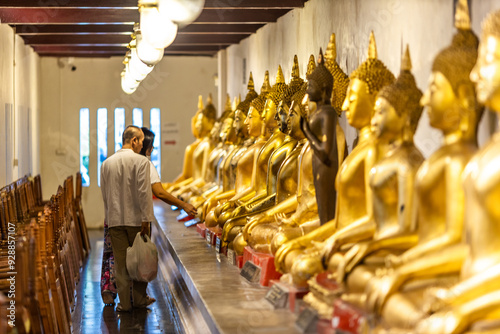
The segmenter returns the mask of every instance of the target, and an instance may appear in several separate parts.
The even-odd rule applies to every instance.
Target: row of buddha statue
[[[200,218],[208,228],[218,226],[222,229],[222,244],[241,256],[245,247],[275,256],[276,269],[285,275],[281,279],[297,286],[309,286],[311,292],[303,299],[325,317],[331,316],[333,306],[316,277],[325,270],[338,285],[332,295],[377,315],[379,331],[393,333],[500,333],[500,236],[500,188],[500,135],[496,134],[484,147],[478,150],[477,129],[484,107],[500,112],[500,11],[490,14],[483,24],[481,42],[471,29],[467,0],[458,0],[455,17],[456,32],[450,45],[438,53],[433,62],[428,88],[423,92],[416,86],[408,46],[402,57],[400,72],[397,79],[377,56],[375,38],[371,33],[367,59],[347,77],[336,61],[335,34],[331,38],[325,53],[320,52],[317,62],[310,56],[305,81],[300,78],[298,60],[295,56],[290,83],[286,83],[280,66],[274,86],[270,86],[268,71],[259,94],[255,91],[251,73],[246,98],[231,105],[229,98],[219,119],[209,98],[205,107],[200,99],[199,109],[191,121],[196,141],[186,148],[183,173],[165,189],[197,206]],[[443,133],[443,144],[426,160],[413,142],[413,138],[424,106],[428,114],[430,125]],[[349,155],[339,117],[344,111],[348,123],[359,131],[357,143]]]

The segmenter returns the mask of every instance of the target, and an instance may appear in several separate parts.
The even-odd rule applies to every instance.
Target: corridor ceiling
[[[14,28],[16,33],[41,56],[70,57],[99,57],[124,56],[131,38],[134,22],[139,22],[139,14],[136,0],[0,0],[0,22],[8,24]],[[174,43],[165,49],[165,55],[193,55],[214,56],[217,51],[238,43],[268,23],[273,22],[294,8],[303,7],[306,0],[206,0],[204,9],[196,21],[180,29]]]

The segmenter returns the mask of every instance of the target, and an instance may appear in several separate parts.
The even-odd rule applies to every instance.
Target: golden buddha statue
[[[289,218],[282,214],[277,215],[280,223],[280,230],[273,239],[271,247],[274,254],[280,246],[288,241],[311,231],[319,226],[319,219],[314,187],[313,183],[314,177],[312,171],[304,175],[303,181],[299,182],[299,192],[296,199],[300,199],[297,209]],[[333,32],[325,52],[325,66],[330,72],[334,78],[331,104],[340,118],[342,110],[342,105],[344,101],[349,83],[349,78],[342,70],[336,61],[336,50],[335,35]],[[336,138],[338,158],[338,164],[341,165],[347,155],[347,147],[345,135],[337,117],[336,122]],[[305,105],[307,110],[306,114],[307,118],[316,111],[316,105],[308,100],[308,96],[306,94]],[[306,150],[310,149],[309,143],[306,143]],[[311,69],[310,74],[314,68]]]
[[[276,187],[275,204],[264,212],[247,218],[248,222],[241,233],[235,238],[233,247],[236,254],[240,255],[243,253],[243,249],[248,243],[255,251],[271,254],[271,242],[278,229],[278,223],[271,223],[274,219],[274,215],[286,213],[290,209],[290,205],[287,201],[288,197],[296,200],[296,194],[298,189],[299,177],[301,169],[301,157],[303,153],[303,148],[307,141],[300,127],[300,118],[304,113],[304,109],[301,102],[305,94],[306,86],[302,84],[302,88],[292,96],[290,106],[286,120],[287,124],[286,129],[289,136],[295,139],[298,143],[288,155],[281,165],[277,176]]]
[[[500,255],[498,240],[499,233],[498,228],[498,209],[494,203],[500,189],[498,168],[495,161],[500,154],[500,138],[497,131],[488,143],[475,154],[464,170],[463,181],[465,200],[465,240],[468,247],[465,251],[460,253],[462,262],[459,283],[447,289],[438,289],[430,292],[429,310],[435,313],[416,326],[416,333],[461,333],[469,329],[473,329],[475,324],[480,323],[485,327],[490,327],[491,333],[500,332],[498,321],[500,314],[499,309]],[[483,24],[477,61],[469,76],[475,84],[478,101],[497,113],[500,109],[499,81],[500,49],[500,12],[496,11],[488,15]],[[454,261],[459,261],[460,257],[456,255]]]
[[[355,245],[344,255],[337,253],[331,257],[327,269],[332,272],[338,271],[337,281],[342,281],[345,274],[349,274],[356,266],[369,256],[373,258],[379,258],[384,256],[388,253],[398,253],[414,245],[416,240],[415,233],[416,226],[414,204],[414,188],[416,172],[424,159],[419,150],[415,147],[413,139],[422,110],[419,103],[423,93],[418,88],[411,72],[411,61],[408,45],[402,61],[400,75],[393,84],[383,87],[379,93],[375,105],[375,112],[371,122],[371,129],[378,141],[385,143],[378,146],[386,151],[377,153],[382,157],[372,168],[369,181],[373,198],[372,220],[376,228],[370,241],[360,242]],[[364,266],[358,266],[349,278],[350,282],[354,282],[353,286],[365,286],[367,278],[371,276],[373,265],[368,268]],[[349,291],[356,290],[352,287]]]
[[[222,202],[215,208],[207,211],[205,222],[206,227],[214,227],[218,225],[218,219],[223,211],[231,206],[227,206],[229,199],[235,200],[235,196],[251,187],[251,183],[253,178],[254,168],[254,162],[260,150],[267,140],[267,138],[262,132],[262,120],[260,115],[264,108],[266,99],[269,92],[269,82],[265,79],[263,87],[259,96],[251,101],[247,116],[243,124],[247,127],[249,136],[256,139],[253,144],[244,151],[238,159],[237,162],[234,185],[234,189],[223,193],[215,199]],[[246,104],[238,106],[238,109],[242,110],[246,109]]]
[[[399,256],[389,256],[386,260],[386,264],[395,269],[387,275],[370,281],[367,287],[367,307],[383,314],[386,321],[390,326],[414,327],[420,319],[425,318],[423,301],[418,302],[413,295],[407,295],[416,292],[407,292],[410,280],[425,282],[417,292],[418,297],[426,294],[421,289],[431,286],[449,285],[450,280],[438,279],[445,275],[457,276],[467,250],[461,243],[467,223],[464,219],[464,211],[472,201],[467,199],[467,187],[462,187],[461,181],[467,164],[477,149],[476,133],[479,119],[482,113],[482,106],[476,103],[474,87],[469,78],[469,74],[474,65],[477,53],[477,38],[471,30],[466,1],[460,1],[457,8],[455,25],[458,29],[450,46],[439,53],[434,62],[429,86],[420,103],[427,107],[431,126],[440,129],[444,136],[444,143],[419,169],[416,180],[416,220],[418,243]],[[472,224],[477,224],[477,213]],[[396,311],[404,308],[405,312]]]
[[[291,98],[292,95],[301,88],[304,82],[300,77],[298,60],[295,55],[292,73],[292,78],[290,84],[281,92],[277,91],[271,92],[268,99],[275,103],[279,100],[278,110],[275,114],[274,119],[278,125],[278,130],[286,135],[281,145],[276,148],[269,157],[266,170],[267,180],[267,186],[259,192],[257,192],[253,198],[247,201],[240,207],[235,210],[233,217],[224,224],[223,240],[226,241],[226,236],[229,235],[234,226],[242,226],[246,224],[248,215],[254,215],[267,209],[277,204],[276,200],[278,175],[284,162],[295,150],[297,143],[296,139],[288,135],[286,122],[288,117],[283,117],[283,115],[287,115]],[[241,236],[237,240],[242,244],[234,249],[242,249],[246,243]],[[297,192],[293,188],[292,193]]]
[[[298,115],[305,117],[305,114],[297,114],[301,111],[306,112],[306,105],[301,104],[308,84],[302,84],[302,87],[291,98],[292,101],[289,110],[289,116],[287,120],[289,135],[297,139],[299,148],[303,144],[302,148],[298,156],[297,177],[297,188],[295,196],[287,196],[291,189],[285,185],[281,186],[284,182],[292,188],[296,185],[291,178],[278,177],[277,190],[277,204],[273,207],[260,214],[252,215],[245,226],[244,235],[238,237],[245,240],[238,240],[238,246],[234,249],[237,254],[241,255],[243,248],[248,240],[253,229],[258,225],[266,225],[262,230],[255,233],[256,243],[261,242],[257,240],[270,240],[274,235],[282,233],[275,230],[275,224],[270,224],[275,222],[275,216],[279,215],[281,221],[285,220],[285,214],[296,213],[299,220],[303,219],[307,220],[317,215],[317,208],[313,183],[312,166],[312,153],[308,141],[303,139],[303,133],[296,123]],[[314,57],[312,54],[309,59],[306,76],[310,75],[315,68],[315,62]],[[294,155],[291,152],[289,162],[285,165],[293,166]],[[269,250],[268,246],[262,245],[259,250],[265,252]],[[286,166],[282,171],[283,176],[288,175]],[[284,192],[280,191],[281,187],[289,190]],[[274,254],[273,246],[271,244],[271,250]]]
[[[186,147],[184,157],[183,168],[181,174],[174,179],[171,183],[163,183],[162,185],[166,191],[171,191],[172,186],[180,182],[187,180],[191,181],[193,174],[193,153],[196,148],[201,142],[203,137],[207,135],[207,133],[200,133],[196,126],[195,126],[198,116],[204,109],[202,96],[200,94],[198,101],[198,110],[192,118],[191,123],[191,127],[193,135],[196,139],[193,143],[190,144]],[[210,129],[207,129],[207,131],[209,132]]]
[[[219,226],[223,226],[227,220],[237,216],[239,212],[244,211],[244,206],[246,202],[258,196],[265,196],[267,188],[267,175],[269,158],[276,149],[282,145],[286,135],[280,131],[275,116],[277,107],[280,101],[281,96],[287,87],[284,78],[281,66],[279,66],[275,84],[269,94],[265,103],[264,109],[261,115],[262,123],[262,134],[267,140],[259,152],[253,169],[251,185],[242,192],[236,192],[236,195],[228,202],[223,211],[217,218]]]
[[[210,134],[214,126],[216,118],[216,110],[209,95],[206,107],[200,112],[198,112],[194,126],[201,138],[201,140],[193,151],[192,160],[192,177],[173,185],[168,190],[175,196],[179,190],[190,185],[203,184],[207,165],[208,158],[213,146]]]
[[[346,98],[343,105],[349,123],[360,131],[360,139],[358,144],[348,156],[342,165],[336,180],[337,194],[335,218],[320,227],[305,235],[285,243],[276,253],[275,262],[276,268],[283,273],[292,270],[293,281],[297,284],[303,284],[311,277],[322,270],[321,258],[322,248],[326,247],[327,251],[347,242],[355,242],[361,240],[374,231],[369,219],[371,215],[371,190],[368,185],[369,173],[377,159],[376,150],[370,128],[370,123],[377,93],[384,86],[394,81],[394,76],[377,57],[375,40],[372,32],[370,39],[368,58],[359,68],[352,73]],[[314,246],[313,242],[321,242],[329,239],[326,245]],[[300,254],[304,254],[301,260],[296,259]]]

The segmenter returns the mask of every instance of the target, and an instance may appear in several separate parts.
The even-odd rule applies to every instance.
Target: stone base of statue
[[[278,279],[281,277],[281,274],[277,272],[274,263],[274,256],[269,254],[255,252],[250,246],[246,246],[244,250],[243,259],[243,267],[247,261],[251,261],[255,265],[261,269],[260,277],[259,281],[260,285],[265,286],[269,286],[270,281]]]
[[[368,315],[362,310],[346,302],[339,298],[334,302],[333,306],[334,310],[333,312],[333,316],[331,320],[331,325],[333,329],[337,332],[347,333],[354,334],[359,334],[368,333],[369,326],[368,319]]]
[[[196,227],[197,232],[201,235],[202,238],[204,238],[206,237],[206,233],[207,227],[206,229],[205,223],[201,223],[203,224],[197,224]]]
[[[207,243],[208,244],[214,247],[216,246],[217,237],[219,240],[222,234],[222,228],[221,228],[218,226],[214,227],[211,227],[207,228],[205,236]]]
[[[275,295],[287,294],[286,295],[287,306],[291,312],[298,313],[300,304],[300,302],[303,298],[309,291],[309,289],[305,287],[297,287],[288,283],[277,280],[271,280],[269,284],[270,288],[275,290]]]

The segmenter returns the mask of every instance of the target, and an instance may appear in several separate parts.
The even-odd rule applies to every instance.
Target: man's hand
[[[184,211],[191,216],[195,217],[197,214],[197,209],[192,205],[188,203],[185,203],[183,207]]]
[[[142,222],[140,235],[142,236],[140,237],[144,237],[145,234],[149,235],[150,228],[149,227],[149,222]]]

